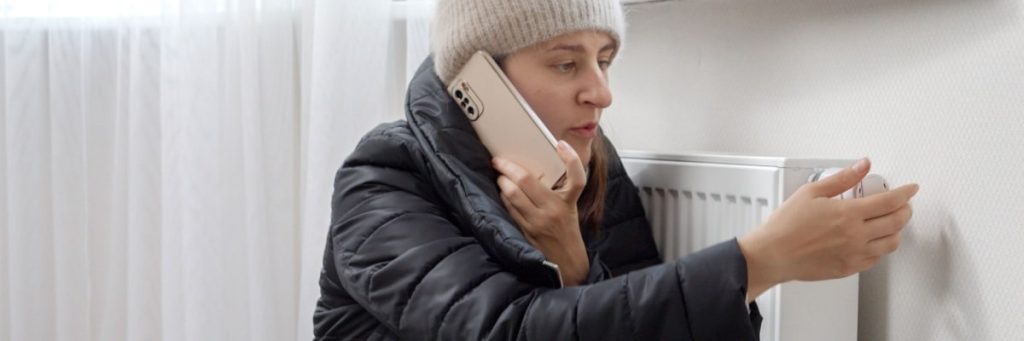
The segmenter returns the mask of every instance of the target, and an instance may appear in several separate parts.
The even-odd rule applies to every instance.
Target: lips
[[[578,126],[570,129],[570,132],[578,136],[586,138],[591,138],[596,137],[597,133],[597,129],[598,125],[595,123],[589,123],[584,125]]]

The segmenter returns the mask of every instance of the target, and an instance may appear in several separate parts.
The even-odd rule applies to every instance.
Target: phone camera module
[[[475,121],[479,118],[481,113],[472,104],[465,109],[465,112],[467,116],[470,121]]]

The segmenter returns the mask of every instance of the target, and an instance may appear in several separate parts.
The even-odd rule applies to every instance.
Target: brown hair
[[[577,202],[577,206],[580,222],[580,229],[589,229],[593,232],[599,232],[601,221],[603,217],[607,182],[607,161],[606,146],[603,139],[603,134],[599,134],[598,138],[593,141],[591,149],[590,171],[584,190]]]

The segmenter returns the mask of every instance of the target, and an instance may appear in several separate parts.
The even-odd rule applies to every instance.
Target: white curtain
[[[362,134],[380,122],[402,118],[402,95],[412,71],[426,55],[430,1],[330,0],[0,0],[0,252],[0,340],[310,340],[317,283],[328,224],[334,172]]]

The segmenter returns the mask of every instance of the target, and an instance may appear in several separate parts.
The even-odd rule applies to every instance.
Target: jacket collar
[[[535,284],[556,287],[560,285],[558,272],[545,263],[544,255],[528,242],[503,207],[496,181],[498,174],[490,165],[491,155],[481,143],[469,121],[445,90],[445,86],[434,72],[433,57],[428,57],[422,64],[411,81],[406,97],[406,120],[423,150],[429,176],[440,196],[448,205],[462,230],[473,235],[497,262],[520,277]]]

